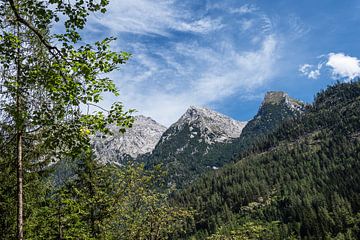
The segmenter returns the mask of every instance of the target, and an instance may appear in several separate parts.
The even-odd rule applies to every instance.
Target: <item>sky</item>
[[[168,126],[175,122],[186,110],[189,106],[198,106],[207,107],[241,121],[250,120],[256,113],[267,91],[286,91],[290,96],[311,104],[316,93],[339,80],[350,81],[360,75],[360,0],[304,0],[300,1],[276,0],[112,0],[105,14],[96,13],[90,17],[87,27],[83,33],[84,40],[89,42],[102,39],[107,36],[114,36],[118,38],[112,45],[113,50],[130,52],[132,56],[128,63],[123,65],[110,75],[120,90],[120,97],[105,95],[103,105],[108,107],[112,101],[122,101],[127,108],[136,109],[138,114],[151,117],[160,123]]]

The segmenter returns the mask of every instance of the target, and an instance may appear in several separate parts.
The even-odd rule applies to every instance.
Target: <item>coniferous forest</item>
[[[236,239],[332,239],[351,240],[360,239],[360,79],[338,82],[317,93],[312,104],[307,105],[296,101],[291,103],[296,109],[283,107],[288,98],[263,104],[258,113],[235,141],[209,144],[194,137],[189,141],[188,136],[193,130],[191,126],[181,129],[181,144],[195,145],[189,150],[177,153],[179,141],[164,144],[165,148],[157,148],[153,157],[134,159],[121,163],[100,162],[94,151],[92,137],[97,134],[112,135],[109,126],[117,126],[121,134],[134,125],[133,109],[127,110],[121,102],[114,102],[107,110],[100,104],[105,94],[119,95],[115,83],[107,76],[130,59],[131,53],[113,51],[111,45],[116,39],[110,36],[93,43],[84,43],[81,34],[91,14],[106,13],[109,1],[80,0],[64,1],[5,0],[0,2],[0,230],[0,239],[58,239],[122,239],[127,240],[150,239],[207,239],[211,240]],[[161,161],[165,150],[171,155],[169,162]]]
[[[273,133],[264,137],[247,150],[241,153],[236,163],[228,165],[222,169],[205,175],[183,190],[173,193],[172,200],[177,203],[195,210],[194,221],[190,227],[191,231],[200,239],[211,234],[210,239],[246,239],[246,237],[264,239],[356,239],[360,238],[359,191],[359,177],[360,141],[359,137],[360,121],[360,83],[356,81],[352,83],[339,83],[318,94],[314,102],[299,118],[287,121]]]

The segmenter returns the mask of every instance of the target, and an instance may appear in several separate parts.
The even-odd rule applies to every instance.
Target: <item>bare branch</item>
[[[108,112],[110,111],[98,105],[90,103],[87,103],[88,107],[89,105],[92,106],[96,107],[106,112]]]
[[[56,47],[51,45],[39,31],[30,23],[20,16],[20,15],[15,5],[14,0],[9,0],[10,5],[13,12],[14,13],[17,20],[18,21],[24,25],[37,35],[37,36],[39,39],[54,57],[56,57],[56,54],[52,51],[54,51],[61,56],[62,56],[62,54],[60,50]]]

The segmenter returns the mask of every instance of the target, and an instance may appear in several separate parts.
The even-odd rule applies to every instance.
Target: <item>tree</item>
[[[247,221],[244,223],[239,225],[233,226],[226,226],[222,227],[214,234],[207,238],[209,240],[221,240],[225,239],[238,240],[263,239],[284,239],[279,236],[278,231],[278,222],[267,223],[259,222]],[[296,239],[292,237],[286,238],[287,239]]]
[[[126,62],[130,55],[124,52],[118,53],[111,51],[109,45],[115,38],[106,38],[93,44],[81,44],[81,37],[78,31],[84,28],[88,17],[90,13],[99,11],[103,13],[109,0],[101,0],[99,4],[94,0],[76,0],[72,1],[54,0],[1,0],[0,5],[0,23],[1,27],[0,42],[1,91],[0,114],[3,129],[2,134],[6,145],[14,147],[13,151],[7,151],[14,156],[7,158],[16,161],[17,181],[17,231],[18,239],[24,239],[24,173],[29,172],[48,165],[52,161],[57,161],[67,156],[76,156],[89,146],[89,134],[99,131],[107,132],[106,124],[115,123],[124,128],[131,125],[132,119],[128,112],[124,112],[122,103],[114,103],[109,112],[97,111],[91,113],[82,111],[86,106],[96,106],[101,101],[103,92],[111,92],[117,96],[118,92],[113,81],[103,75],[116,69],[118,65]],[[61,19],[64,27],[64,32],[51,35],[51,25]]]
[[[158,166],[153,170],[145,170],[143,165],[133,165],[119,168],[115,183],[115,189],[117,189],[111,211],[113,213],[104,226],[111,235],[103,239],[117,239],[119,235],[124,239],[134,240],[141,239],[149,239],[153,240],[168,239],[177,239],[185,233],[185,228],[188,222],[192,220],[193,212],[186,209],[175,204],[170,204],[167,192],[162,192],[159,190],[164,188],[164,174]]]
[[[26,229],[26,236],[30,239],[132,239],[183,239],[185,227],[192,218],[192,212],[185,209],[169,203],[166,192],[161,191],[164,180],[162,170],[145,170],[142,165],[131,165],[119,167],[114,165],[102,165],[92,159],[90,151],[81,158],[76,160],[76,166],[72,166],[73,171],[62,184],[54,187],[50,194],[46,196],[42,207],[38,207],[33,213]],[[68,161],[57,164],[68,164]]]

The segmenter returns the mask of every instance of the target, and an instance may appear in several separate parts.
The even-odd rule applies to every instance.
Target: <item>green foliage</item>
[[[109,92],[118,95],[114,82],[104,75],[116,69],[130,58],[130,54],[123,52],[112,52],[109,45],[116,39],[111,37],[91,44],[81,44],[81,37],[78,31],[85,27],[86,20],[91,12],[104,11],[108,1],[97,2],[92,0],[67,2],[54,0],[50,1],[37,1],[23,0],[15,2],[12,0],[0,2],[0,9],[4,9],[0,17],[0,64],[3,74],[0,80],[2,88],[0,105],[1,109],[0,118],[5,129],[8,124],[9,134],[13,134],[10,129],[14,129],[23,133],[25,138],[36,138],[36,149],[46,150],[48,161],[54,160],[62,155],[73,155],[80,154],[83,148],[89,146],[87,135],[97,131],[108,132],[107,125],[115,122],[123,132],[126,127],[131,126],[133,120],[129,115],[133,110],[125,112],[121,103],[114,103],[109,111],[100,110],[92,112],[81,110],[91,106],[96,108],[97,104],[102,100],[102,93]],[[49,35],[51,24],[63,18],[65,33]],[[89,130],[86,135],[83,129]],[[56,46],[51,42],[57,42]]]
[[[61,176],[61,170],[57,171],[58,166],[54,166],[58,175],[47,180],[51,183],[51,191],[38,194],[37,203],[33,205],[32,213],[28,220],[26,235],[27,239],[135,239],[172,239],[185,233],[185,226],[192,218],[192,212],[184,208],[170,205],[167,198],[167,192],[160,192],[163,174],[161,170],[148,171],[141,165],[126,166],[118,167],[110,165],[101,165],[91,158],[91,152],[89,152],[71,164],[72,173]],[[60,168],[64,168],[71,160],[68,160],[58,164]]]
[[[181,234],[188,219],[191,219],[191,212],[183,208],[178,207],[175,205],[171,206],[167,199],[167,193],[158,192],[163,183],[162,177],[165,175],[158,169],[151,171],[144,171],[143,166],[135,166],[131,167],[127,167],[123,173],[121,182],[122,182],[121,194],[118,198],[114,211],[116,212],[115,217],[112,221],[115,224],[111,224],[114,233],[114,237],[121,236],[125,239],[171,239],[177,234]]]
[[[5,157],[7,155],[0,155],[0,239],[14,239],[14,233],[16,225],[16,202],[13,200],[16,199],[16,188],[14,187],[16,183],[16,173],[12,169],[9,162]]]
[[[18,238],[23,240],[23,222],[27,223],[25,232],[32,228],[34,213],[32,209],[47,203],[46,194],[41,192],[50,189],[42,184],[42,174],[51,162],[56,162],[62,159],[77,157],[90,147],[89,135],[99,131],[106,133],[108,124],[115,123],[123,131],[132,124],[131,111],[124,111],[122,103],[114,103],[109,110],[102,109],[91,112],[85,108],[97,107],[102,98],[102,94],[106,92],[119,95],[115,85],[106,75],[128,60],[130,54],[123,52],[113,52],[110,48],[110,43],[116,39],[110,37],[94,43],[83,43],[79,31],[84,28],[89,14],[96,11],[104,12],[108,1],[80,0],[71,1],[53,0],[48,1],[36,0],[10,0],[0,2],[0,69],[2,73],[0,79],[0,113],[1,137],[0,156],[4,156],[1,172],[17,173],[17,180],[10,178],[8,188],[12,189],[4,199],[5,206],[10,208],[7,214],[13,213],[9,199],[13,196],[13,202],[18,201]],[[8,215],[3,222],[9,229],[8,236],[14,236],[12,230],[13,218]],[[55,35],[51,35],[54,22],[61,22],[64,26]],[[43,197],[36,200],[35,192]],[[13,194],[17,186],[18,194]],[[23,211],[26,219],[22,217]]]
[[[224,239],[233,240],[248,240],[261,239],[265,240],[270,239],[297,239],[291,235],[289,238],[282,238],[280,232],[281,230],[277,222],[268,223],[266,222],[262,222],[244,219],[242,224],[235,224],[235,226],[224,226],[219,228],[216,233],[205,239],[212,240],[226,240]]]
[[[15,239],[16,212],[23,212],[19,207],[16,211],[16,180],[14,163],[17,157],[25,170],[18,168],[18,181],[22,180],[21,174],[24,173],[25,211],[25,238],[30,239],[162,239],[171,238],[175,231],[180,233],[191,214],[187,210],[169,205],[166,193],[159,192],[159,179],[154,174],[144,170],[142,166],[125,167],[103,166],[96,163],[92,156],[90,148],[90,135],[99,132],[109,133],[107,126],[113,123],[120,127],[121,132],[132,125],[133,119],[130,115],[131,111],[124,111],[122,103],[114,103],[109,110],[103,109],[97,105],[101,102],[103,93],[119,94],[114,82],[105,76],[126,62],[130,56],[127,52],[112,52],[109,45],[116,39],[111,37],[91,44],[82,42],[80,32],[85,26],[89,14],[93,12],[105,12],[108,1],[82,0],[69,1],[55,0],[44,1],[19,0],[0,1],[0,65],[2,73],[1,79],[0,120],[1,125],[0,180],[5,183],[0,186],[1,214],[0,227],[0,239]],[[55,180],[46,175],[52,161],[58,163],[68,160],[74,171],[65,175],[66,179],[59,177]],[[50,34],[52,25],[60,20],[64,27],[54,35]],[[90,107],[94,108],[98,111],[90,111]],[[25,140],[15,142],[16,138]],[[23,154],[16,149],[22,149]]]

